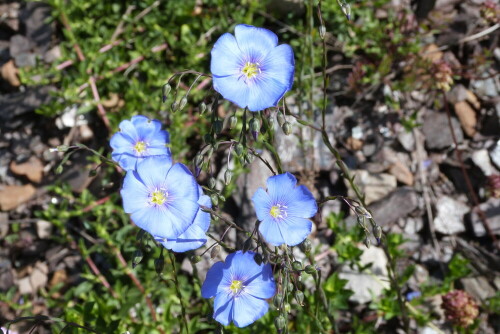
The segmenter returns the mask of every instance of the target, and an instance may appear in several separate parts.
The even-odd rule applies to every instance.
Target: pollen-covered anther
[[[240,292],[243,288],[243,282],[239,280],[233,280],[229,288],[233,294],[236,294]]]
[[[142,153],[146,151],[147,145],[144,141],[138,141],[134,146],[134,150],[138,153]]]
[[[167,198],[167,193],[161,190],[156,190],[151,193],[150,202],[153,204],[160,205],[162,205],[166,202]]]
[[[256,76],[261,72],[259,63],[246,62],[246,63],[242,69],[241,71],[243,75],[244,75],[249,79],[250,79]]]
[[[283,205],[279,204],[275,204],[277,205],[272,206],[270,210],[270,215],[274,218],[285,219],[283,218],[287,217],[287,213],[285,210],[287,207]]]

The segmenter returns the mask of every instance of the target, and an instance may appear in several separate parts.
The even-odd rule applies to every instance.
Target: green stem
[[[179,284],[175,262],[175,257],[173,253],[172,252],[168,252],[172,266],[173,279],[177,296],[180,302],[182,317],[183,322],[185,331],[188,334],[189,334],[189,329],[186,312],[186,308],[183,301],[183,298],[180,291]]]

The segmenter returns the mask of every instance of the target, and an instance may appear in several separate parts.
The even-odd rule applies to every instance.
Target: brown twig
[[[90,76],[89,81],[91,87],[94,100],[97,104],[98,113],[107,129],[111,132],[112,132],[111,126],[104,107],[101,103],[100,101],[100,97],[97,88],[95,78],[92,76]]]
[[[498,244],[497,239],[495,235],[492,231],[487,218],[484,212],[480,209],[479,204],[480,206],[479,200],[475,192],[470,179],[467,173],[462,157],[460,148],[459,148],[454,129],[452,124],[451,113],[449,109],[448,103],[445,91],[442,91],[444,105],[448,120],[449,127],[451,132],[453,142],[455,146],[455,150],[457,159],[460,165],[460,168],[464,177],[469,193],[474,203],[474,209],[477,213],[481,220],[485,229],[492,240],[495,248],[500,249],[500,245]]]

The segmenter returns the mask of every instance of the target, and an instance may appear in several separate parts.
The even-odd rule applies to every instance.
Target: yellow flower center
[[[277,218],[283,219],[287,217],[287,211],[284,209],[287,209],[287,206],[279,204],[275,204],[277,205],[272,206],[269,212],[272,217],[276,219]]]
[[[259,65],[260,64],[256,63],[247,62],[243,68],[242,69],[242,73],[249,79],[255,77],[260,71]]]
[[[238,280],[233,280],[230,286],[230,290],[231,290],[233,294],[236,294],[242,290],[243,286],[243,282]]]
[[[150,202],[157,205],[162,205],[166,202],[167,198],[167,196],[165,192],[160,190],[155,190],[155,191],[151,193],[151,197]]]
[[[139,141],[135,144],[134,148],[137,153],[143,153],[146,149],[147,146],[145,142],[143,141]]]
[[[281,214],[281,209],[277,206],[273,206],[270,211],[271,216],[275,218],[279,217]]]

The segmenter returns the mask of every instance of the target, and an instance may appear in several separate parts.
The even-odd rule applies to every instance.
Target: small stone
[[[0,212],[0,239],[2,239],[8,234],[9,230],[9,217],[8,213]]]
[[[479,208],[485,215],[488,221],[489,226],[493,233],[500,236],[500,198],[491,198],[485,202],[480,204]],[[482,221],[478,215],[476,210],[473,210],[471,214],[471,221],[474,233],[478,237],[482,237],[487,234]]]
[[[36,223],[37,234],[40,239],[46,239],[50,237],[52,233],[53,225],[53,224],[47,221],[43,220],[38,220]]]
[[[29,276],[26,276],[16,281],[16,284],[21,295],[26,294],[31,294],[33,291],[32,285],[31,285]]]
[[[473,137],[476,133],[477,119],[475,111],[472,108],[466,101],[462,101],[454,104],[455,113],[456,113],[463,128],[465,132],[469,137]]]
[[[406,185],[411,186],[413,185],[414,181],[414,177],[412,173],[407,166],[402,163],[402,162],[398,160],[390,166],[389,171],[389,173],[395,176],[398,181]]]
[[[466,100],[467,98],[467,90],[464,85],[460,84],[458,84],[454,86],[452,90],[451,90],[446,94],[449,102],[452,104],[455,104]]]
[[[469,207],[467,205],[448,196],[444,196],[439,198],[436,204],[437,215],[434,219],[435,230],[438,232],[446,235],[450,235],[463,232],[465,231],[465,226],[463,220],[463,215],[470,211]]]
[[[80,137],[82,141],[87,141],[93,138],[94,134],[92,130],[87,124],[84,124],[79,127],[80,135]]]
[[[482,276],[477,277],[468,277],[460,279],[460,281],[464,288],[464,290],[474,297],[477,300],[484,302],[489,298],[493,297],[495,294],[495,289],[491,286],[486,278]]]
[[[48,282],[48,267],[46,263],[42,262],[37,262],[32,272],[29,277],[30,283],[33,289],[33,291],[36,291],[41,288],[46,286]]]
[[[61,58],[61,51],[59,45],[56,45],[45,53],[43,58],[46,63],[50,64]]]
[[[399,219],[407,216],[419,207],[419,197],[416,192],[416,191],[409,187],[399,187],[388,196],[382,200],[369,206],[369,209],[378,225],[383,226],[389,225],[395,222]]]
[[[425,140],[426,144],[429,149],[446,149],[454,144],[448,120],[446,113],[431,112],[425,115],[422,129],[425,136]],[[463,133],[459,121],[452,117],[452,124],[457,141],[460,144],[463,140]]]
[[[10,44],[9,51],[12,58],[14,58],[21,54],[26,53],[30,51],[32,47],[32,43],[29,39],[22,35],[18,34],[16,34],[10,38]]]
[[[350,289],[355,293],[348,299],[351,301],[360,304],[364,304],[381,295],[384,289],[388,289],[390,285],[388,281],[387,272],[387,259],[383,249],[376,247],[371,247],[369,248],[364,248],[363,254],[361,255],[360,262],[360,266],[366,266],[371,263],[373,264],[368,271],[360,272],[353,270],[349,267],[344,267],[339,274],[340,278],[349,280],[345,288]]]
[[[488,152],[485,148],[480,150],[474,151],[471,158],[475,165],[479,167],[481,169],[485,176],[489,176],[495,174],[495,169],[492,164],[489,157]]]
[[[500,140],[498,140],[496,144],[489,152],[491,160],[496,166],[496,167],[500,169]]]
[[[35,67],[36,65],[36,55],[37,54],[29,52],[31,53],[23,53],[18,55],[13,59],[15,60],[15,64],[20,68],[29,67]]]
[[[36,192],[36,188],[30,184],[26,184],[28,185],[20,186],[16,185],[0,186],[0,211],[8,211],[16,208],[20,205],[28,201]]]
[[[14,161],[11,162],[10,167],[11,170],[14,174],[26,176],[29,180],[33,182],[38,183],[42,180],[44,167],[41,161],[37,157],[33,156],[29,158],[29,160],[23,163],[19,163],[19,164]]]
[[[472,80],[470,83],[471,85],[479,96],[483,96],[494,97],[498,96],[498,87],[496,86],[495,79],[494,77],[491,77],[491,73],[487,72],[485,72],[481,74],[480,73],[479,77],[487,77],[486,79]]]
[[[407,152],[413,152],[415,149],[415,138],[413,134],[414,133],[408,132],[407,131],[403,129],[397,133],[397,138],[399,142]]]
[[[11,86],[16,87],[20,87],[21,83],[18,76],[19,71],[15,65],[13,60],[10,60],[2,66],[0,71],[1,73],[1,77],[7,81]]]
[[[355,177],[354,181],[360,189],[366,196],[365,201],[367,205],[371,203],[375,202],[383,198],[395,189],[396,189],[397,183],[396,177],[392,175],[384,173],[376,174],[372,174],[364,170],[356,170],[352,172]],[[346,185],[349,189],[348,192],[348,196],[355,197],[355,193],[351,188],[349,183],[345,181]]]

